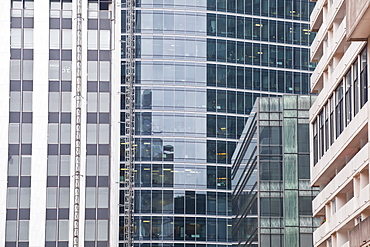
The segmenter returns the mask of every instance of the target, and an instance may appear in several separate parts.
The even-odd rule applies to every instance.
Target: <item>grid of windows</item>
[[[70,190],[71,128],[71,108],[72,98],[71,94],[72,88],[72,73],[71,69],[72,61],[72,2],[55,2],[50,2],[49,19],[49,78],[48,97],[48,143],[46,203],[46,209],[45,246],[56,247],[61,247],[68,246],[69,234]]]
[[[85,241],[84,246],[88,247],[98,246],[105,247],[109,246],[109,207],[110,199],[109,195],[110,185],[110,148],[111,118],[110,113],[111,101],[111,35],[112,31],[111,20],[112,13],[109,9],[109,5],[112,1],[88,1],[87,38],[87,98],[86,153],[86,183],[85,226]]]
[[[225,11],[234,13],[238,13],[250,15],[265,16],[281,18],[286,19],[290,19],[307,21],[309,20],[310,6],[309,2],[302,0],[257,0],[253,1],[233,0],[207,0],[207,9],[210,10]]]
[[[12,246],[19,247],[28,246],[29,236],[30,204],[31,182],[32,137],[32,126],[33,114],[32,110],[33,82],[33,1],[11,1],[10,52],[10,63],[9,122],[9,130],[8,134],[9,138],[8,163],[8,176],[6,206],[7,207],[6,218],[5,246]]]
[[[310,72],[315,66],[309,64],[308,45],[313,37],[308,30],[309,1],[255,1],[250,7],[246,1],[211,1],[203,0],[189,1],[141,0],[137,2],[136,49],[136,76],[135,115],[137,191],[148,191],[150,199],[148,207],[160,204],[165,195],[157,196],[157,189],[179,189],[191,193],[213,188],[212,192],[219,193],[229,190],[231,156],[256,97],[285,93],[308,93]],[[135,242],[141,246],[158,246],[157,238],[142,227],[139,218],[148,216],[154,217],[152,211],[143,213],[140,205],[135,212],[136,225],[144,232],[139,234]],[[226,238],[218,238],[216,230],[216,236],[205,240],[184,237],[176,246],[204,244],[200,241],[207,241],[208,246],[219,246],[230,245],[231,235]],[[125,46],[125,5],[123,0],[121,48],[122,70],[124,72]],[[121,88],[121,135],[124,135],[124,88]],[[174,218],[179,217],[183,218],[182,213],[160,211],[167,217]],[[165,169],[173,170],[173,177],[165,173]],[[210,222],[220,215],[216,210],[216,217],[209,215]],[[158,218],[159,224],[164,227],[164,218]],[[217,173],[225,171],[226,176],[220,178]],[[125,160],[122,146],[121,151],[121,161]],[[261,12],[261,7],[271,6],[265,11]],[[147,223],[146,229],[150,229],[150,218]],[[164,176],[158,180],[159,174]],[[197,212],[194,219],[198,219]]]
[[[259,41],[265,41],[283,43],[298,45],[308,45],[312,40],[313,35],[310,34],[308,25],[298,22],[289,22],[272,20],[267,18],[263,19],[240,16],[241,15],[207,14],[207,35],[212,36],[234,38]]]
[[[364,48],[353,63],[338,85],[333,94],[324,105],[317,118],[313,122],[313,128],[314,140],[313,147],[314,165],[321,158],[333,143],[337,139],[368,100],[367,90],[368,86],[367,76],[367,48]]]
[[[262,246],[312,246],[312,232],[321,221],[311,217],[311,201],[318,191],[311,189],[309,182],[309,145],[306,141],[309,134],[308,112],[311,102],[311,96],[283,96],[283,98],[260,98],[256,103],[255,107],[243,133],[241,141],[233,158],[234,162],[232,172],[234,189],[233,198],[233,212],[236,216],[233,222],[234,224],[233,239],[246,246],[252,246],[257,243]]]

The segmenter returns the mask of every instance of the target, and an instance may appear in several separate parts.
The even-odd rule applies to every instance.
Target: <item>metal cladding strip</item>
[[[126,41],[126,53],[125,76],[125,148],[125,152],[124,189],[124,246],[129,247],[133,247],[133,219],[134,197],[134,132],[135,128],[134,117],[134,109],[135,93],[134,89],[135,73],[135,36],[134,32],[135,22],[135,0],[126,0],[126,30],[127,34]]]
[[[79,247],[79,227],[80,195],[80,179],[81,157],[81,103],[82,95],[81,97],[82,89],[82,20],[82,0],[77,0],[77,11],[76,26],[77,24],[76,33],[76,97],[75,95],[76,103],[76,111],[75,134],[75,155],[74,188],[74,211],[73,234],[73,247]]]

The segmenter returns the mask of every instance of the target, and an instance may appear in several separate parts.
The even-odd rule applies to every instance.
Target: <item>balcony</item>
[[[324,208],[326,204],[332,200],[334,196],[338,193],[352,180],[354,176],[362,170],[367,163],[368,157],[369,146],[367,143],[352,159],[330,182],[317,196],[313,201],[313,214],[316,215]]]
[[[323,73],[326,68],[327,70],[328,63],[332,60],[336,53],[343,53],[344,47],[348,45],[345,41],[345,36],[346,22],[344,18],[341,23],[338,27],[331,41],[327,45],[327,47],[323,47],[325,42],[321,42],[321,48],[321,52],[318,52],[320,49],[318,48],[311,53],[311,57],[312,61],[319,59],[317,66],[311,77],[311,88],[312,92],[320,92],[325,85],[323,85]],[[311,50],[317,48],[312,44]]]
[[[315,231],[313,235],[314,241],[314,245],[318,246],[322,243],[335,232],[343,230],[347,230],[352,228],[357,229],[354,225],[354,218],[362,212],[369,207],[370,186],[369,184],[361,189],[358,197],[356,196],[351,199],[328,219],[328,221],[323,224]],[[360,247],[360,245],[352,245],[350,241],[349,246],[354,247]],[[369,239],[369,235],[362,235],[367,240]],[[353,242],[353,236],[357,233],[350,233]],[[365,228],[365,233],[369,234],[366,230],[370,228]],[[343,245],[343,246],[347,246],[347,240]]]
[[[367,102],[361,110],[333,143],[325,154],[321,158],[315,166],[311,167],[311,186],[326,186],[334,176],[336,170],[339,171],[346,165],[349,157],[354,157],[357,153],[364,145],[364,140],[368,140],[368,130],[367,126],[369,102]],[[368,152],[361,152],[362,155],[357,157],[363,157],[362,160],[368,159]],[[358,165],[363,164],[363,162],[359,164],[355,164],[354,168]],[[319,207],[320,203],[315,205]]]
[[[347,40],[352,41],[362,41],[367,40],[370,34],[370,28],[369,30],[370,22],[370,1],[366,0],[346,0],[347,7],[346,5],[347,27]]]
[[[362,221],[351,230],[349,236],[349,246],[354,247],[369,246],[363,244],[368,242],[370,239],[369,235],[370,229],[370,217],[369,217]]]

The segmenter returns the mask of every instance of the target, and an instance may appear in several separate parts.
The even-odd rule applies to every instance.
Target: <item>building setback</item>
[[[349,1],[317,1],[311,16],[311,29],[318,33],[311,47],[311,60],[317,63],[317,67],[312,76],[311,81],[312,92],[318,93],[317,99],[310,109],[311,135],[311,185],[320,187],[320,192],[313,202],[313,216],[325,217],[325,221],[314,233],[314,247],[333,246],[352,247],[369,246],[370,235],[368,230],[370,209],[369,178],[369,142],[368,65],[369,51],[368,47],[369,29],[369,1]]]
[[[224,246],[231,245],[232,214],[230,201],[231,189],[231,157],[256,97],[266,95],[281,95],[285,93],[309,93],[309,77],[315,65],[309,63],[309,52],[308,47],[313,36],[309,32],[310,1],[270,0],[255,1],[197,0],[192,1],[143,0],[137,1],[136,72],[136,147],[135,229],[135,246]],[[123,244],[123,209],[121,209],[121,240]],[[124,25],[121,32],[123,42],[126,35]],[[125,11],[123,2],[123,16]]]
[[[0,41],[1,66],[0,93],[0,149],[1,157],[0,166],[2,171],[0,177],[0,245],[8,247],[36,247],[43,246],[64,247],[73,245],[74,174],[76,104],[76,1],[33,1],[11,0],[2,2],[0,12],[0,24],[1,28]],[[80,246],[117,246],[118,234],[119,142],[119,124],[119,116],[120,64],[111,62],[120,60],[120,49],[116,49],[119,37],[113,35],[120,31],[120,15],[116,15],[117,8],[108,1],[82,1],[82,15],[83,19],[82,32],[82,81],[81,128],[81,172],[79,242]]]
[[[314,96],[284,96],[280,98],[271,98],[263,97],[257,99],[233,156],[232,173],[233,195],[233,238],[236,246],[249,246],[278,247],[289,246],[312,247],[312,232],[323,220],[319,218],[313,218],[311,213],[312,209],[311,204],[312,200],[317,194],[319,190],[310,188],[309,149],[309,126],[308,111]]]

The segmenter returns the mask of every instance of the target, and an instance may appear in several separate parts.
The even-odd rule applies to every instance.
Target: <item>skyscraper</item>
[[[313,247],[312,233],[321,223],[323,218],[312,218],[312,200],[318,193],[318,188],[310,188],[310,171],[309,144],[308,140],[309,134],[309,108],[314,100],[314,96],[286,96],[276,98],[261,97],[257,99],[237,147],[233,157],[232,175],[233,183],[233,211],[235,215],[233,223],[233,239],[238,246],[254,246],[273,247],[292,246]]]
[[[339,1],[330,1],[324,6],[319,0],[311,16],[312,30],[318,34],[311,47],[311,59],[318,63],[311,79],[312,92],[319,94],[310,111],[311,131],[311,185],[321,187],[320,193],[313,201],[313,214],[317,217],[325,217],[325,222],[314,232],[314,246],[349,246],[354,247],[369,246],[370,240],[368,228],[370,223],[369,212],[370,203],[369,186],[369,104],[368,100],[369,90],[369,28],[369,1],[356,1],[350,0],[345,2]]]
[[[135,242],[137,246],[223,246],[231,245],[231,209],[229,201],[231,192],[230,169],[231,157],[255,98],[262,95],[278,96],[284,93],[308,93],[310,72],[313,68],[309,61],[308,46],[312,37],[309,32],[309,1],[273,0],[253,1],[209,0],[167,1],[137,0],[136,55],[136,157],[135,210]],[[125,58],[125,30],[122,24],[123,62]],[[121,233],[123,234],[123,217],[121,213]],[[125,0],[122,4],[124,21]],[[122,113],[121,121],[125,120]]]
[[[117,46],[119,36],[115,36],[120,23],[120,15],[116,15],[117,6],[110,1],[82,1],[81,12],[83,19],[79,31],[76,1],[50,1],[12,0],[2,2],[0,13],[1,31],[0,43],[1,63],[0,95],[1,107],[0,114],[1,136],[0,147],[1,157],[0,166],[2,171],[0,176],[0,245],[16,247],[35,246],[72,246],[76,228],[79,233],[79,246],[117,246],[118,232],[119,143],[119,129],[118,125],[119,117],[119,82],[120,64],[111,62],[120,60],[120,50]],[[78,176],[79,184],[79,211],[75,210],[77,202],[75,196],[75,163],[83,176]],[[76,87],[76,79],[79,75],[82,82],[82,88]],[[81,103],[77,106],[78,92],[81,88]],[[79,218],[78,226],[74,222],[77,211]],[[79,33],[82,38],[82,47],[78,42]]]

